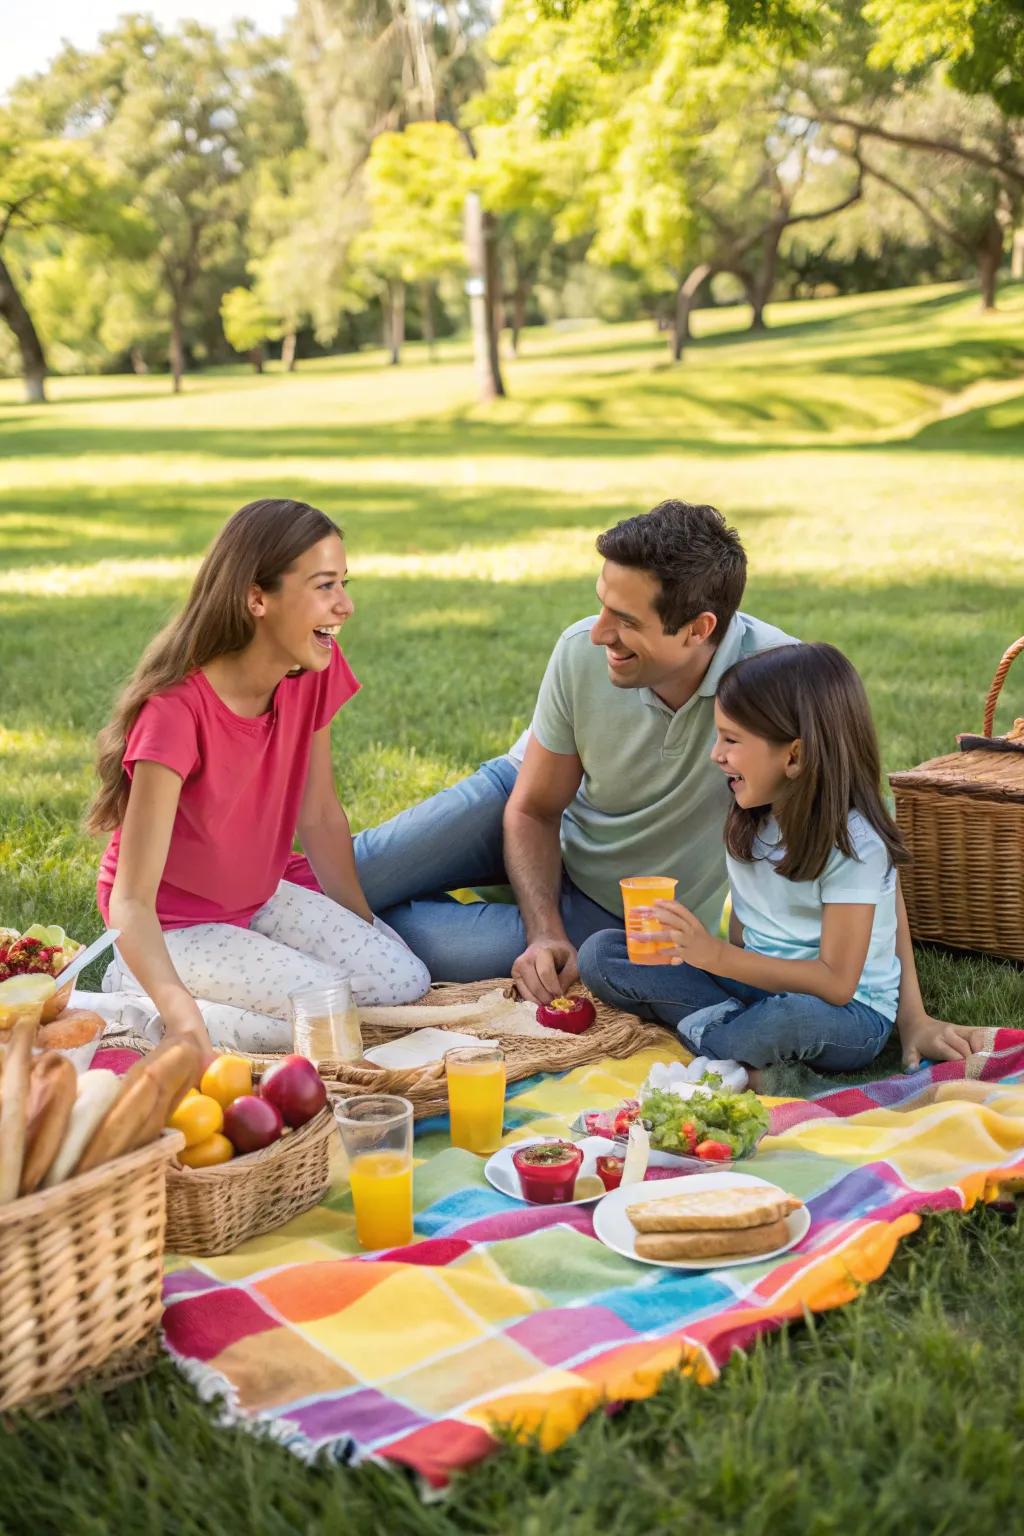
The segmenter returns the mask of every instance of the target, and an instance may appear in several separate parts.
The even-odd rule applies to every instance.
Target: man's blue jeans
[[[436,980],[465,981],[506,976],[528,943],[518,906],[497,902],[462,904],[445,895],[449,890],[508,883],[503,861],[502,819],[506,803],[519,771],[516,764],[506,756],[483,763],[476,773],[380,825],[357,834],[354,840],[358,874],[370,908],[401,935]],[[568,936],[576,947],[592,934],[621,925],[621,918],[592,901],[563,875],[560,911]]]
[[[582,979],[594,994],[616,1008],[676,1027],[683,1044],[695,1054],[721,1060],[732,1059],[757,1068],[784,1061],[800,1061],[822,1071],[849,1072],[867,1067],[878,1057],[891,1032],[893,1023],[857,999],[840,1008],[806,993],[773,994],[747,984],[711,975],[689,965],[639,966],[629,962],[623,930],[597,933],[580,948],[579,961]]]

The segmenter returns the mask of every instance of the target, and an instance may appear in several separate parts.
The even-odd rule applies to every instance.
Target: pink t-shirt
[[[360,687],[337,644],[327,670],[285,677],[276,689],[270,711],[256,718],[239,717],[223,702],[200,670],[146,702],[127,738],[123,767],[130,778],[136,761],[161,762],[182,777],[182,787],[163,876],[156,898],[157,917],[165,930],[212,921],[246,927],[255,913],[273,894],[289,866],[314,733],[325,726]],[[120,828],[113,831],[100,864],[96,901],[106,922],[120,844]]]

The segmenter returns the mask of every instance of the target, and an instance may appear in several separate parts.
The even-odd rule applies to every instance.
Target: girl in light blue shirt
[[[796,1059],[823,1070],[852,1071],[868,1066],[886,1045],[896,1016],[901,973],[896,951],[896,865],[907,860],[904,844],[882,798],[879,750],[866,696],[857,672],[838,650],[827,644],[793,645],[762,652],[733,666],[720,680],[715,707],[717,737],[711,757],[727,776],[733,797],[725,832],[732,910],[728,941],[712,936],[686,908],[674,901],[655,904],[675,951],[666,984],[680,1004],[679,1035],[694,1054],[759,1066]]]

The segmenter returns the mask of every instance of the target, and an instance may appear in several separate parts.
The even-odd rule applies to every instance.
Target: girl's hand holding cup
[[[682,904],[675,901],[656,901],[652,906],[652,910],[664,926],[657,936],[675,946],[671,956],[666,950],[666,957],[672,965],[687,963],[701,970],[714,971],[716,959],[721,949],[722,941],[710,934],[701,922]]]

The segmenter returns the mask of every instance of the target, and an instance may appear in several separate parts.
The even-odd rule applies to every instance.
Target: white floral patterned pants
[[[430,973],[396,933],[377,917],[373,927],[326,896],[283,881],[271,898],[254,916],[248,929],[226,924],[208,923],[164,932],[167,949],[180,978],[198,1002],[215,1047],[258,1053],[288,1050],[291,1046],[289,993],[300,988],[327,985],[339,979],[350,979],[355,1000],[365,1006],[409,1003],[422,996],[430,984]],[[102,991],[143,994],[143,990],[116,951],[103,979]]]

